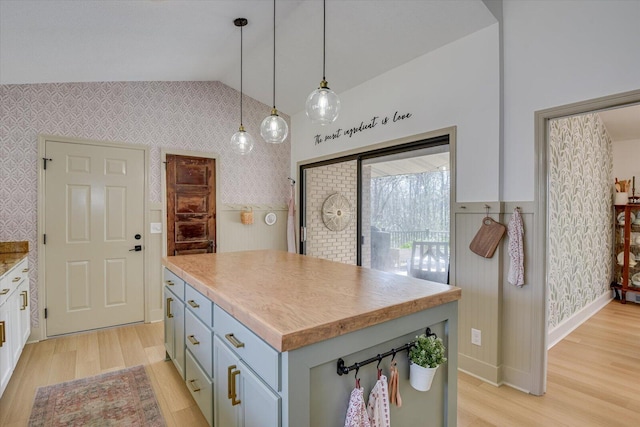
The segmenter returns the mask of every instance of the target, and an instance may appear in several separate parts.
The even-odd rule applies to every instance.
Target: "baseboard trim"
[[[458,356],[458,369],[467,374],[475,377],[493,385],[498,386],[500,385],[499,380],[499,368],[484,362],[459,353]]]
[[[607,290],[607,292],[600,296],[556,327],[548,332],[548,349],[550,349],[572,332],[579,326],[599,311],[613,299],[611,292]]]

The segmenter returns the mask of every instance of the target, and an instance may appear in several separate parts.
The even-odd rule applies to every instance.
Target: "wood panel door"
[[[45,247],[46,327],[49,336],[144,321],[144,212],[145,152],[140,149],[46,140],[45,152],[48,159],[45,174]]]
[[[215,181],[215,159],[172,155],[167,154],[166,158],[167,218],[167,256],[206,253],[216,252],[216,204]]]

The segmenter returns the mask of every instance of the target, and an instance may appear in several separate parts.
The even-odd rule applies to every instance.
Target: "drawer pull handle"
[[[188,384],[189,384],[192,391],[193,392],[199,392],[201,389],[194,383],[198,380],[194,379],[191,379],[193,380],[189,380]]]
[[[27,291],[23,291],[19,294],[22,296],[23,300],[23,304],[20,310],[25,310],[28,306],[28,295]]]
[[[16,277],[14,278],[13,278],[12,282],[14,283],[20,281],[21,279],[21,277]]]
[[[192,345],[199,345],[200,343],[200,342],[196,340],[194,335],[189,335],[188,338]]]
[[[245,346],[245,344],[237,339],[232,332],[228,334],[226,334],[225,337],[235,348],[241,348]]]
[[[190,306],[194,308],[198,308],[200,307],[199,304],[198,304],[193,300],[189,300],[188,302]]]
[[[170,286],[174,286],[174,282],[170,280],[166,280],[165,283]]]
[[[0,295],[5,295],[11,290],[7,288],[5,288],[0,291]]]
[[[228,367],[228,397],[232,402],[232,406],[240,405],[241,400],[237,399],[236,381],[235,377],[240,374],[240,370],[236,370],[236,365],[232,365]]]
[[[171,312],[171,302],[174,300],[171,298],[167,298],[166,301],[166,317],[168,318],[172,318],[174,317],[172,313]]]
[[[22,273],[26,273],[30,270],[28,268],[24,268],[22,271]]]
[[[1,348],[6,341],[5,328],[5,321],[0,321],[0,346]]]

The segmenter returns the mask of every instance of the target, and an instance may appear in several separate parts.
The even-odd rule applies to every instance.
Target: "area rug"
[[[96,376],[38,388],[29,422],[29,427],[88,426],[147,426],[159,427],[165,425],[159,406],[144,367],[140,365],[122,370],[107,373]]]

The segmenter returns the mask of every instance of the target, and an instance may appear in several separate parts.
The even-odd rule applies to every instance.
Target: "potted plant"
[[[429,391],[433,378],[439,365],[444,364],[447,360],[445,353],[446,349],[442,340],[434,335],[428,335],[423,334],[416,337],[416,341],[409,351],[410,369],[410,383],[413,388],[420,391]]]

